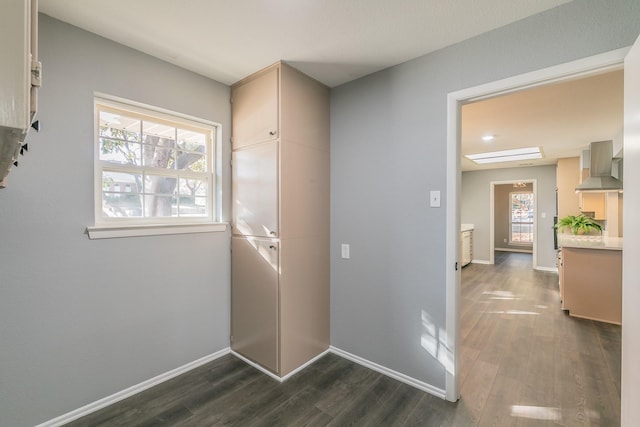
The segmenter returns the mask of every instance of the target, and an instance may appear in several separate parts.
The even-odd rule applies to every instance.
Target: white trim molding
[[[335,347],[331,345],[330,352],[370,369],[430,394],[445,400],[446,396],[445,390],[436,387],[430,384],[421,381],[391,369],[368,360]]]
[[[543,267],[539,266],[535,268],[535,270],[540,271],[550,272],[558,274],[558,268],[556,267]]]
[[[230,348],[228,347],[221,350],[154,377],[91,403],[38,425],[35,427],[59,427],[111,405],[171,379],[217,359],[230,353]]]
[[[205,224],[191,224],[169,225],[138,225],[114,227],[105,226],[103,227],[87,227],[87,233],[90,240],[99,239],[162,235],[200,233],[213,232],[224,232],[227,228],[227,223],[209,223]]]
[[[282,383],[291,377],[304,369],[325,355],[331,350],[327,349],[287,374],[281,377],[274,373],[268,370],[262,366],[254,362],[240,354],[232,350],[231,349],[231,354],[240,359],[251,366],[267,375],[272,378]]]

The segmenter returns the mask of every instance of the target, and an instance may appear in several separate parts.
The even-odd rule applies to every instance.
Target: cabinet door
[[[233,228],[233,233],[235,234],[265,237],[278,237],[278,143],[275,141],[256,145],[232,153]]]
[[[231,346],[233,350],[278,374],[278,243],[272,239],[263,239],[235,237],[232,240],[232,290],[231,295],[232,301],[231,314],[232,341]]]
[[[274,68],[256,78],[232,88],[232,133],[233,149],[278,138],[279,129],[278,124],[278,68]]]

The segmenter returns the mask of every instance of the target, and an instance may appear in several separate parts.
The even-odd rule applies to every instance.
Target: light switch
[[[544,219],[546,218],[546,212],[542,212],[541,214],[541,218]]]
[[[350,245],[348,244],[342,244],[341,247],[341,258],[344,259],[350,259]]]
[[[440,207],[440,191],[436,190],[432,191],[430,191],[430,207]]]

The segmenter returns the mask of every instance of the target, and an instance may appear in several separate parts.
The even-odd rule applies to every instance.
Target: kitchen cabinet
[[[231,347],[233,351],[257,364],[269,372],[283,378],[329,348],[329,89],[282,61],[232,85],[232,257]]]
[[[560,278],[560,290],[563,309],[568,310],[570,315],[600,321],[617,324],[621,324],[622,297],[622,256],[621,239],[603,239],[599,241],[572,241],[562,237],[561,261],[559,270]]]
[[[232,152],[232,192],[234,196],[234,230],[237,234],[267,237],[278,237],[278,141],[270,141],[265,143],[247,146]]]
[[[467,265],[472,262],[473,256],[473,226],[469,224],[462,224],[461,231],[461,266],[463,267]]]
[[[241,84],[234,86],[232,98],[232,148],[236,149],[253,144],[276,139],[278,135],[279,125],[278,117],[279,99],[278,93],[279,77],[279,69],[274,67]]]

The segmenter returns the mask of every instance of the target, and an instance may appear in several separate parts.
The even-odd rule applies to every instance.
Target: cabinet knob
[[[276,232],[274,231],[270,231],[269,234],[273,236],[277,235],[276,234]]]
[[[269,248],[273,250],[277,249],[276,248],[276,246],[274,245],[270,245]]]
[[[271,131],[270,130],[269,135],[274,136],[276,135],[276,131]]]

